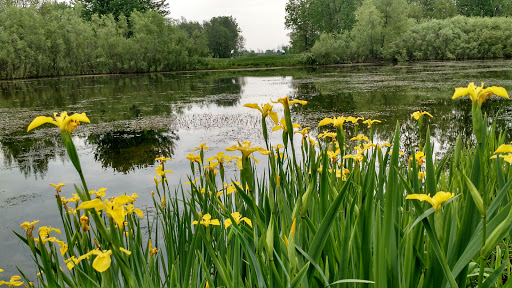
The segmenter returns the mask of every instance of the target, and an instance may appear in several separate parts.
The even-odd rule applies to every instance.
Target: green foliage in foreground
[[[89,121],[85,114],[61,115],[54,118],[38,117],[31,123],[29,130],[48,122],[58,126],[69,155],[82,180],[82,187],[75,187],[77,194],[74,200],[56,197],[65,232],[59,235],[51,231],[36,236],[34,223],[24,223],[26,234],[17,236],[29,246],[40,272],[38,282],[41,287],[302,287],[466,287],[478,283],[478,287],[507,287],[511,284],[510,235],[512,224],[512,146],[494,126],[488,127],[481,106],[491,94],[509,97],[502,87],[479,88],[472,83],[466,88],[457,88],[453,98],[471,95],[474,133],[477,141],[475,147],[463,147],[459,138],[451,151],[437,162],[433,155],[433,148],[424,117],[430,113],[417,111],[412,115],[418,122],[419,143],[406,149],[411,158],[401,156],[399,124],[391,144],[371,143],[378,122],[365,121],[365,125],[348,125],[362,121],[353,117],[324,118],[318,125],[334,124],[336,132],[326,132],[319,144],[309,137],[307,129],[293,132],[290,105],[306,101],[279,99],[284,108],[284,116],[275,130],[282,130],[283,144],[274,148],[269,142],[266,115],[276,121],[271,105],[249,104],[245,106],[262,111],[262,134],[267,149],[250,145],[250,141],[228,147],[226,151],[240,151],[243,155],[231,157],[207,151],[205,144],[199,145],[199,155],[189,154],[191,171],[190,182],[173,191],[169,189],[166,178],[171,176],[167,158],[158,158],[160,165],[155,172],[154,217],[148,219],[149,234],[143,236],[139,212],[129,205],[137,195],[109,198],[100,191],[89,192],[70,133],[77,125],[76,121]],[[238,183],[225,179],[224,168],[227,159],[236,161],[240,171]],[[268,167],[260,175],[251,156],[255,151],[267,156]],[[58,246],[70,271],[63,272],[59,267],[65,267]],[[294,135],[302,136],[301,145],[293,141]],[[491,156],[497,151],[508,153],[497,158]],[[27,282],[35,276],[23,275]]]
[[[499,17],[489,18],[459,16],[442,20],[433,20],[421,23],[410,23],[405,30],[394,36],[392,41],[382,41],[389,38],[389,34],[382,25],[382,20],[376,8],[370,5],[361,11],[362,15],[366,17],[357,22],[353,30],[340,35],[332,34],[322,34],[311,50],[309,63],[327,64],[368,61],[377,59],[406,61],[411,60],[458,60],[496,58],[512,58],[512,18]]]

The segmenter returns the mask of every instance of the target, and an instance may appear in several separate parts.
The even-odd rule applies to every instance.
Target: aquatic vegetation
[[[460,138],[454,144],[454,149],[439,159],[434,158],[429,128],[418,130],[420,140],[401,152],[399,123],[389,143],[373,143],[372,125],[380,120],[367,120],[359,127],[362,117],[345,115],[322,119],[318,126],[332,124],[337,132],[323,131],[314,141],[308,130],[292,125],[290,105],[306,103],[284,97],[278,100],[285,108],[284,115],[272,130],[283,130],[283,143],[272,143],[263,135],[267,149],[243,141],[219,151],[208,151],[205,143],[191,151],[200,150],[200,155],[189,154],[190,174],[188,182],[172,190],[168,182],[170,158],[155,158],[155,172],[147,177],[155,181],[155,191],[151,193],[154,210],[145,214],[136,204],[137,194],[117,195],[103,188],[88,191],[84,175],[77,169],[83,183],[73,189],[61,184],[52,184],[63,229],[40,225],[38,220],[21,224],[25,233],[16,235],[28,246],[40,273],[36,275],[13,276],[10,282],[0,282],[11,286],[27,284],[35,278],[41,287],[296,287],[323,287],[341,285],[352,287],[473,287],[510,286],[510,233],[512,226],[512,203],[509,196],[512,189],[511,146],[503,133],[488,125],[480,104],[473,111],[475,137],[479,140],[474,147],[463,147]],[[225,180],[224,167],[235,159],[239,169],[233,179]],[[264,122],[269,105],[251,105],[247,107],[260,110]],[[457,97],[482,91],[470,85],[471,90],[456,90]],[[420,123],[428,112],[418,111],[411,115]],[[69,143],[68,153],[80,167],[77,154]],[[255,152],[263,156],[257,170]],[[499,86],[487,91],[503,94]],[[267,127],[261,125],[265,136]]]

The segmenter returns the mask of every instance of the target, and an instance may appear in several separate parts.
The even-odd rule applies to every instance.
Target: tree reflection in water
[[[32,175],[37,179],[39,177],[43,179],[48,170],[48,164],[58,158],[62,158],[66,156],[66,152],[58,134],[57,137],[33,137],[26,135],[22,136],[18,135],[5,135],[0,138],[0,147],[4,156],[4,165],[8,167],[17,166],[26,179]]]
[[[168,131],[163,130],[143,130],[139,131],[127,130],[122,130],[110,131],[99,134],[93,133],[87,138],[89,142],[96,145],[94,155],[95,160],[102,163],[103,168],[112,168],[117,172],[127,173],[138,168],[144,168],[154,164],[155,158],[161,156],[170,157],[174,154],[175,142],[179,140],[178,135],[173,131]]]

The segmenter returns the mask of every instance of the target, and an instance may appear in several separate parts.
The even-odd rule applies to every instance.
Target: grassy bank
[[[287,55],[269,55],[245,57],[229,58],[203,58],[200,65],[204,65],[204,67],[198,66],[199,69],[227,69],[250,68],[258,68],[281,67],[285,67],[300,66],[304,64],[303,57],[301,54],[289,54]]]

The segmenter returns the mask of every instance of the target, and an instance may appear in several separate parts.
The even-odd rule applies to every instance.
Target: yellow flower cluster
[[[204,214],[206,215],[202,215],[202,217],[200,221],[196,220],[192,222],[192,225],[196,225],[200,224],[205,226],[206,227],[210,226],[211,225],[216,226],[220,226],[220,221],[217,219],[211,219],[211,215],[209,214]],[[235,212],[231,214],[231,216],[235,221],[238,225],[242,221],[246,222],[251,228],[252,226],[252,222],[249,218],[245,217],[241,217],[243,216],[238,212]],[[225,225],[225,229],[226,229],[233,224],[230,218],[224,220]]]

